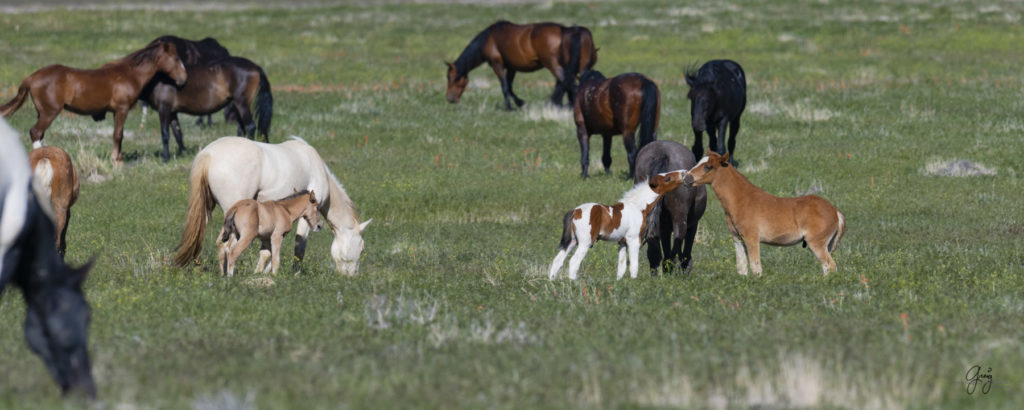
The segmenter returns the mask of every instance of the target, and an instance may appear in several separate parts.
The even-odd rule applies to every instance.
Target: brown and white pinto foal
[[[747,275],[749,265],[754,274],[760,276],[762,272],[758,244],[763,243],[779,246],[789,246],[801,243],[808,247],[819,260],[825,274],[836,269],[836,264],[831,255],[835,250],[846,228],[844,215],[826,200],[814,195],[808,195],[795,198],[778,198],[760,189],[751,183],[728,162],[730,154],[720,155],[708,149],[707,153],[684,178],[686,186],[710,184],[724,209],[727,225],[733,237],[736,253],[738,274]]]
[[[225,215],[225,223],[218,237],[224,244],[217,254],[222,275],[233,276],[235,262],[240,255],[257,236],[261,239],[261,248],[258,262],[255,269],[257,273],[262,269],[264,273],[271,271],[274,275],[278,271],[280,249],[284,235],[291,231],[293,222],[303,217],[315,232],[323,226],[318,209],[318,201],[312,191],[302,191],[280,200],[260,202],[252,199],[244,199],[235,203]],[[271,264],[267,265],[267,258],[271,258]]]
[[[639,250],[647,216],[661,197],[682,184],[685,169],[658,174],[645,181],[636,184],[631,190],[627,191],[619,202],[610,206],[593,203],[583,204],[568,212],[563,219],[563,232],[558,253],[551,265],[548,278],[553,280],[561,268],[568,253],[578,246],[577,250],[570,261],[568,277],[575,280],[582,261],[589,249],[598,239],[619,242],[619,250],[617,279],[621,279],[625,273],[627,265],[627,251],[631,278],[636,278],[638,273]]]

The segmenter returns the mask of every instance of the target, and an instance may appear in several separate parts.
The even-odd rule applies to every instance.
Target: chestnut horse
[[[688,173],[684,183],[689,186],[710,184],[725,211],[726,221],[735,245],[738,274],[747,275],[748,264],[755,275],[760,276],[762,272],[759,250],[759,243],[781,246],[790,246],[800,243],[809,248],[820,262],[824,273],[837,270],[832,255],[846,229],[845,216],[826,200],[814,195],[808,195],[795,198],[778,198],[760,189],[751,183],[728,162],[730,154],[720,155],[709,149],[706,157],[702,158]]]
[[[578,96],[574,103],[574,116],[581,153],[582,178],[587,178],[589,165],[589,143],[591,134],[601,134],[603,138],[603,150],[602,161],[606,173],[610,172],[612,135],[622,134],[629,165],[629,178],[633,179],[635,172],[635,160],[638,149],[657,139],[657,130],[660,117],[660,94],[657,86],[645,76],[635,73],[621,74],[611,79],[606,79],[599,71],[586,71],[581,76]],[[634,138],[639,127],[640,145],[636,146]]]
[[[451,103],[458,102],[468,83],[468,73],[485,62],[493,69],[501,84],[506,110],[512,110],[510,97],[519,108],[525,103],[512,90],[513,81],[517,72],[531,72],[547,67],[557,81],[550,101],[555,105],[562,105],[563,95],[568,94],[568,103],[572,104],[576,91],[575,79],[577,74],[594,66],[597,61],[597,53],[590,30],[581,26],[566,27],[555,23],[540,23],[521,25],[501,20],[476,35],[454,63],[447,62],[447,100]]]
[[[637,278],[639,251],[647,217],[660,197],[682,184],[685,169],[659,174],[637,184],[625,194],[619,202],[610,206],[593,203],[583,204],[568,212],[563,219],[563,231],[558,253],[550,266],[549,280],[555,279],[568,253],[579,246],[570,261],[568,275],[569,279],[575,280],[582,261],[593,244],[599,239],[619,243],[619,251],[617,279],[621,279],[625,273],[627,265],[627,252],[631,278]]]
[[[280,200],[260,202],[253,199],[244,199],[235,203],[226,213],[224,225],[219,235],[220,241],[225,243],[218,255],[222,275],[233,276],[235,263],[239,256],[257,236],[262,241],[256,271],[277,273],[280,261],[280,249],[283,238],[292,228],[292,224],[301,217],[311,226],[315,233],[323,226],[319,213],[319,205],[314,193],[310,191],[302,191]],[[267,257],[271,258],[271,263],[267,265]]]
[[[24,336],[31,350],[41,359],[64,394],[82,394],[95,398],[96,388],[92,374],[87,343],[90,318],[90,308],[83,294],[82,285],[93,262],[78,268],[73,268],[65,264],[54,246],[54,224],[43,208],[43,201],[37,198],[30,181],[32,173],[22,144],[17,133],[4,121],[0,119],[0,297],[8,283],[20,289],[25,303]]]
[[[172,42],[177,48],[179,57],[186,67],[186,71],[192,66],[204,62],[208,62],[232,56],[229,51],[215,39],[210,36],[198,41],[194,41],[171,35],[163,35],[152,42]],[[230,121],[233,117],[233,113],[228,106],[225,110],[225,120]],[[202,114],[196,121],[196,126],[204,126]],[[206,115],[207,121],[206,126],[212,125],[212,115]]]
[[[55,146],[46,146],[30,150],[29,155],[30,166],[34,174],[34,181],[37,195],[42,202],[51,204],[56,225],[56,248],[61,257],[65,256],[67,227],[71,216],[70,208],[77,200],[80,188],[78,176],[70,157],[64,150]]]
[[[8,117],[18,110],[30,92],[37,111],[37,123],[29,130],[34,147],[40,146],[46,130],[63,109],[82,115],[89,115],[98,121],[103,120],[108,110],[114,113],[113,147],[111,159],[116,165],[123,162],[121,147],[124,123],[129,111],[135,104],[144,86],[159,72],[169,75],[179,87],[185,83],[188,76],[173,44],[165,42],[157,42],[116,61],[108,63],[97,69],[89,70],[72,68],[61,65],[51,65],[38,70],[23,80],[15,97],[0,108],[0,115]]]
[[[691,122],[695,138],[692,151],[696,158],[704,153],[702,133],[707,130],[709,140],[709,148],[720,154],[730,153],[731,162],[735,165],[735,140],[740,127],[740,118],[746,103],[746,78],[743,70],[738,63],[730,60],[713,60],[706,63],[697,70],[688,70],[684,78],[691,89],[686,96],[691,102]],[[729,129],[728,150],[726,152],[726,125]]]
[[[189,79],[182,88],[176,87],[170,79],[163,75],[157,74],[139,97],[159,113],[163,149],[161,158],[166,162],[169,158],[169,128],[173,131],[178,147],[178,156],[185,150],[177,113],[182,112],[195,115],[211,114],[227,106],[235,111],[238,124],[238,135],[252,138],[257,130],[263,136],[264,142],[269,142],[268,135],[273,113],[273,99],[269,82],[262,68],[251,61],[241,57],[227,57],[222,59],[201,62],[187,67]],[[255,123],[250,105],[255,101]]]

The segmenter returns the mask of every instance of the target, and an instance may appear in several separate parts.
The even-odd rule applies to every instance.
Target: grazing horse
[[[67,226],[71,216],[70,208],[77,200],[80,188],[78,176],[70,157],[64,150],[55,146],[47,146],[30,150],[29,155],[30,165],[35,177],[33,181],[36,186],[36,192],[41,202],[51,204],[53,211],[53,218],[56,223],[56,248],[61,257],[65,256]]]
[[[677,267],[688,273],[693,264],[691,253],[699,222],[706,209],[707,196],[705,186],[692,187],[680,186],[666,193],[647,216],[645,238],[648,243],[647,254],[652,274],[661,266],[665,272]],[[696,163],[693,155],[688,148],[674,141],[654,141],[639,151],[637,158],[637,172],[634,179],[637,183],[661,173],[676,169],[691,169]]]
[[[808,195],[795,198],[778,198],[760,189],[751,183],[728,162],[729,153],[720,156],[709,149],[706,157],[702,158],[688,173],[684,183],[690,187],[709,183],[724,209],[728,228],[733,237],[737,257],[737,272],[747,276],[748,264],[755,275],[760,276],[762,272],[759,250],[759,243],[781,246],[789,246],[802,243],[804,247],[808,247],[820,262],[824,273],[836,270],[836,265],[831,255],[835,250],[846,229],[845,216],[826,200],[814,195]]]
[[[210,36],[198,41],[194,41],[171,35],[164,35],[156,39],[151,43],[160,41],[174,43],[177,49],[179,57],[185,65],[187,70],[192,66],[203,62],[207,62],[224,58],[231,56],[228,50],[215,39]],[[230,122],[229,114],[233,113],[229,106],[225,111],[225,120]],[[196,122],[197,126],[203,126],[203,117],[201,114]],[[212,115],[206,115],[208,126],[212,125]]]
[[[640,148],[657,139],[657,130],[660,117],[660,93],[657,86],[645,76],[635,73],[621,74],[611,79],[606,79],[599,71],[586,71],[581,76],[578,96],[574,102],[574,116],[581,153],[582,178],[587,178],[589,165],[589,143],[591,134],[601,134],[603,138],[603,150],[602,161],[606,173],[610,173],[611,157],[611,137],[621,133],[628,156],[629,170],[629,179],[634,177],[637,148],[634,141],[635,133],[639,127]]]
[[[280,200],[261,202],[251,199],[244,199],[235,203],[226,213],[224,225],[219,235],[220,241],[225,243],[219,254],[219,264],[222,274],[233,277],[235,262],[239,256],[255,238],[259,237],[261,241],[260,257],[255,270],[277,274],[280,260],[280,249],[283,238],[292,228],[292,224],[301,217],[316,232],[323,226],[319,213],[319,205],[314,193],[310,191],[302,191]],[[271,257],[271,263],[267,265],[267,257]]]
[[[709,147],[721,155],[726,153],[725,138],[726,127],[729,126],[728,152],[735,166],[735,139],[740,127],[740,117],[746,105],[746,78],[743,70],[738,63],[730,60],[715,60],[705,63],[698,71],[690,70],[685,74],[685,79],[690,88],[687,97],[691,102],[691,118],[695,139],[692,151],[696,158],[704,153],[702,134],[706,129],[709,137]]]
[[[23,147],[16,132],[4,121],[0,120],[0,297],[8,283],[21,289],[26,306],[24,330],[26,340],[31,350],[40,357],[64,394],[82,394],[95,398],[96,390],[92,375],[87,345],[90,309],[82,291],[82,285],[93,262],[79,268],[72,268],[65,264],[54,246],[54,225],[31,187],[31,170]]]
[[[568,275],[569,279],[575,280],[581,263],[591,246],[599,239],[619,243],[619,251],[617,279],[621,279],[625,273],[627,265],[627,252],[631,277],[636,279],[638,272],[639,249],[647,215],[661,196],[674,189],[682,183],[685,169],[659,174],[637,184],[625,194],[619,202],[610,206],[593,203],[582,204],[564,215],[563,222],[563,231],[558,253],[550,266],[549,279],[555,279],[568,253],[579,246],[570,261]]]
[[[171,77],[178,86],[185,85],[187,75],[184,66],[179,58],[174,43],[156,42],[121,59],[92,70],[77,69],[59,65],[47,66],[35,72],[23,80],[15,97],[0,108],[0,115],[8,117],[18,110],[30,92],[37,111],[37,121],[30,131],[33,147],[40,147],[45,131],[63,109],[82,115],[89,115],[98,121],[103,120],[108,110],[114,113],[113,147],[111,159],[116,165],[123,162],[121,147],[124,123],[129,110],[133,107],[145,85],[160,71]]]
[[[156,76],[140,97],[159,112],[163,148],[162,159],[166,162],[169,158],[169,126],[174,133],[180,156],[184,149],[181,131],[177,116],[178,111],[198,115],[209,114],[229,106],[237,113],[238,136],[247,136],[252,139],[257,128],[249,105],[255,100],[255,111],[259,134],[263,136],[264,142],[269,142],[268,135],[273,113],[273,99],[269,82],[262,68],[251,61],[240,57],[227,57],[222,59],[203,62],[188,67],[189,79],[182,88],[174,86],[171,80],[161,75]]]
[[[320,210],[335,235],[330,252],[338,271],[353,276],[358,274],[360,256],[365,246],[361,234],[372,219],[359,224],[352,200],[313,147],[296,136],[280,144],[265,144],[238,137],[222,137],[208,145],[198,153],[191,168],[188,204],[185,227],[175,260],[177,265],[184,266],[199,258],[206,225],[214,206],[219,205],[226,212],[235,203],[247,198],[263,201],[282,199],[300,190],[312,191],[323,197],[319,200]],[[303,260],[310,225],[301,219],[297,226],[295,244],[296,266]],[[222,247],[222,240],[218,238],[218,250]]]
[[[597,53],[590,30],[581,26],[566,27],[555,23],[540,23],[521,25],[505,21],[498,21],[476,35],[453,64],[447,61],[447,100],[451,103],[458,102],[468,83],[468,73],[485,62],[489,64],[501,83],[506,109],[512,111],[511,98],[519,108],[525,103],[512,90],[513,81],[517,72],[532,72],[546,67],[555,77],[557,81],[550,101],[555,105],[562,105],[563,94],[568,94],[568,100],[571,105],[576,91],[575,78],[578,73],[592,68],[597,61]]]

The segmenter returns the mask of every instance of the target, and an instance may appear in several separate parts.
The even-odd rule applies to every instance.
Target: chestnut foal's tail
[[[189,196],[185,226],[175,259],[175,264],[179,266],[185,266],[197,259],[201,251],[203,237],[213,204],[213,199],[210,191],[207,174],[210,160],[209,156],[200,154],[196,159],[191,170]]]
[[[0,114],[4,117],[8,117],[16,112],[23,104],[29,92],[30,88],[26,77],[20,85],[17,95],[11,100],[0,107]]]
[[[846,230],[845,216],[838,210],[836,211],[838,219],[837,228],[833,235],[828,242],[827,247],[829,254],[834,253],[839,243],[841,238],[844,234]]]

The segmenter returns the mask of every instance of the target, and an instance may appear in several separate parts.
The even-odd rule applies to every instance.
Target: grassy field
[[[251,272],[257,251],[244,253],[236,277],[222,278],[211,264],[181,270],[168,264],[182,230],[193,149],[236,130],[218,115],[212,130],[182,122],[190,153],[161,164],[157,115],[129,114],[124,149],[133,158],[118,170],[109,166],[112,121],[62,114],[48,131],[45,142],[66,149],[76,162],[84,182],[68,231],[68,261],[100,257],[85,289],[93,310],[90,346],[100,398],[94,403],[63,403],[39,359],[29,352],[20,330],[24,312],[19,292],[6,292],[0,311],[0,408],[324,408],[809,407],[1020,408],[1024,403],[1024,202],[1022,171],[1022,4],[942,0],[931,2],[847,1],[688,2],[516,2],[482,5],[400,3],[279,8],[258,6],[102,7],[71,10],[9,7],[0,16],[0,101],[10,100],[22,78],[48,63],[90,68],[129,53],[162,34],[218,38],[233,54],[248,57],[265,68],[275,91],[272,143],[297,134],[316,146],[356,203],[361,218],[371,218],[360,277],[341,277],[329,259],[330,233],[312,234],[303,273],[296,277],[287,262],[271,287]],[[762,248],[763,278],[740,277],[720,204],[710,193],[689,276],[648,277],[645,259],[638,280],[615,281],[616,247],[602,242],[589,253],[579,281],[547,281],[546,268],[556,253],[564,211],[584,202],[614,203],[627,188],[625,152],[616,140],[611,175],[600,174],[595,147],[590,181],[579,180],[579,152],[570,113],[543,105],[554,82],[548,73],[519,74],[515,89],[529,104],[517,112],[502,111],[500,85],[486,66],[471,73],[471,86],[457,106],[444,102],[444,59],[453,60],[476,33],[498,18],[521,22],[548,20],[589,26],[600,49],[597,68],[610,75],[636,70],[657,81],[663,96],[660,138],[692,144],[684,68],[719,57],[738,60],[748,73],[748,103],[737,145],[740,170],[769,193],[792,196],[814,188],[846,214],[849,229],[836,254],[839,272],[823,278],[811,253],[802,248]],[[964,375],[973,364],[992,369],[990,393],[965,393]],[[947,161],[968,160],[989,173],[965,177],[940,176]],[[26,137],[36,115],[28,103],[8,121]],[[215,259],[210,243],[223,218],[215,211],[202,257]]]

